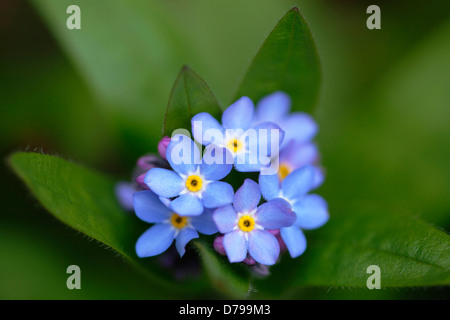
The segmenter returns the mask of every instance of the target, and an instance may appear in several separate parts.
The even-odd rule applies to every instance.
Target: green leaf
[[[75,164],[53,156],[34,153],[20,153],[13,154],[10,158],[10,162],[14,170],[27,185],[47,209],[63,222],[84,233],[112,247],[120,253],[131,257],[133,245],[133,235],[140,229],[136,219],[123,213],[114,196],[114,184],[112,180]],[[123,227],[117,229],[119,225]]]
[[[191,130],[191,118],[196,114],[202,112],[208,112],[213,116],[219,118],[222,111],[212,92],[204,81],[193,71],[186,66],[181,69],[173,86],[166,112],[164,123],[163,135],[170,136],[175,129],[182,129]]]
[[[266,95],[278,90],[284,91],[291,96],[294,110],[309,112],[313,110],[317,99],[320,83],[320,63],[313,38],[306,22],[297,8],[293,8],[285,15],[270,34],[255,57],[236,95],[235,100],[242,96],[248,96],[256,101]]]
[[[180,292],[180,288],[189,288],[191,293],[197,291],[202,284],[200,280],[177,284],[171,279],[171,275],[164,271],[153,258],[139,259],[134,252],[136,240],[149,226],[138,219],[133,215],[122,210],[115,197],[114,188],[115,184],[113,180],[103,175],[57,157],[34,153],[17,152],[8,159],[12,168],[31,190],[33,194],[50,213],[66,224],[88,236],[105,244],[119,253],[142,273],[153,285],[154,289],[161,290],[161,296],[169,291]]]
[[[161,295],[168,291],[176,290],[182,294],[205,292],[203,277],[179,284],[175,284],[166,273],[162,272],[154,259],[138,259],[134,251],[136,239],[150,226],[142,222],[133,215],[123,211],[115,198],[114,191],[114,182],[109,178],[78,165],[59,158],[43,154],[19,152],[12,155],[9,159],[12,168],[26,184],[47,210],[64,223],[85,234],[107,245],[125,257],[127,261],[139,269],[158,290],[162,290]],[[229,297],[240,298],[246,297],[250,287],[248,270],[240,265],[232,265],[223,257],[219,256],[205,240],[198,239],[192,243],[198,252],[209,277],[216,290]]]
[[[372,265],[380,266],[381,273],[381,288],[446,285],[450,285],[450,236],[419,219],[407,215],[399,214],[375,207],[361,208],[361,204],[341,209],[332,209],[331,219],[325,226],[320,229],[307,232],[308,246],[305,254],[293,260],[287,255],[283,257],[281,263],[271,269],[272,275],[266,283],[259,282],[254,286],[264,288],[279,288],[271,294],[280,294],[289,289],[291,293],[306,286],[345,287],[354,287],[365,288],[368,277],[367,268]]]
[[[211,245],[200,239],[196,239],[193,243],[198,252],[208,275],[211,280],[213,286],[220,292],[230,297],[241,299],[248,297],[251,291],[250,276],[248,271],[242,264],[230,264],[226,257],[221,256],[212,249]]]

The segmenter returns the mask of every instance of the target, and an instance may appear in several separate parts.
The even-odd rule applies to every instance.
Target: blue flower
[[[236,192],[234,196],[233,204],[223,206],[216,209],[213,214],[213,218],[220,232],[225,234],[223,240],[224,248],[230,262],[241,262],[245,260],[248,254],[256,261],[265,265],[273,265],[279,256],[280,248],[276,237],[266,230],[283,228],[291,226],[295,222],[295,217],[288,203],[282,199],[275,199],[258,206],[261,199],[261,193],[259,185],[250,179],[246,179],[243,184]]]
[[[284,132],[276,123],[269,121],[264,121],[254,125],[254,106],[251,99],[244,96],[228,107],[222,114],[222,124],[217,121],[213,116],[205,112],[195,115],[191,120],[194,139],[205,146],[212,145],[229,150],[233,157],[236,170],[243,172],[254,172],[270,165],[270,158],[278,153],[279,148],[284,138]]]
[[[281,129],[285,131],[285,136],[280,149],[283,149],[289,142],[294,141],[302,143],[308,142],[314,137],[318,130],[318,126],[312,117],[306,113],[300,112],[289,113],[291,106],[291,99],[286,93],[278,91],[264,97],[258,102],[254,119],[254,123],[257,124],[269,121],[276,123]]]
[[[166,156],[167,160],[174,171],[161,168],[153,168],[149,170],[145,177],[144,181],[152,191],[161,197],[173,199],[170,204],[171,208],[180,215],[187,216],[196,216],[202,214],[204,208],[215,208],[232,202],[234,191],[231,185],[221,181],[217,181],[228,175],[232,168],[232,164],[228,164],[222,157],[231,157],[223,150],[215,150],[218,161],[210,164],[201,158],[200,151],[196,144],[188,137],[181,135],[175,135],[171,140],[166,151]]]
[[[306,239],[301,229],[314,229],[320,227],[326,223],[329,218],[328,207],[326,201],[320,196],[316,194],[307,194],[315,187],[316,171],[314,167],[310,165],[306,165],[295,170],[289,174],[280,182],[277,174],[271,175],[260,174],[259,181],[263,197],[268,201],[272,201],[278,199],[284,199],[289,203],[296,215],[296,219],[294,225],[290,227],[280,229],[281,236],[287,247],[291,257],[295,258],[302,254],[306,248]]]
[[[155,224],[142,234],[137,241],[136,246],[136,253],[140,258],[154,256],[160,254],[167,250],[175,239],[175,245],[178,252],[181,257],[185,254],[185,245],[191,240],[199,237],[198,232],[209,235],[216,233],[218,230],[212,218],[212,210],[205,209],[205,212],[199,216],[191,217],[183,216],[179,215],[161,201],[159,197],[151,191],[147,190],[134,193],[133,198],[133,203],[136,215],[142,220],[149,223]]]

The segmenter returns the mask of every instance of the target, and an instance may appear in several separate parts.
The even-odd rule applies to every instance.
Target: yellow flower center
[[[190,175],[186,180],[186,186],[188,190],[192,192],[196,192],[200,190],[202,187],[202,180],[199,176],[195,175]]]
[[[282,181],[284,180],[289,173],[291,173],[292,169],[287,165],[285,164],[281,164],[279,167],[278,174],[279,180]]]
[[[243,147],[243,143],[239,140],[236,138],[232,138],[234,139],[230,139],[227,144],[227,148],[233,152],[234,153],[236,153],[240,151]]]
[[[175,213],[173,213],[170,220],[172,224],[175,228],[181,229],[181,228],[185,227],[188,221],[187,217],[184,217],[179,215]]]
[[[239,219],[238,224],[240,229],[245,232],[248,232],[253,230],[255,226],[255,222],[254,218],[248,215],[244,215],[246,216],[243,216]]]

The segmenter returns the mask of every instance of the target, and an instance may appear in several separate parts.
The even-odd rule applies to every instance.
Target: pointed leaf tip
[[[184,65],[178,74],[173,86],[166,111],[163,130],[163,136],[171,136],[172,132],[177,129],[191,129],[191,118],[196,114],[202,112],[207,112],[217,118],[221,113],[221,109],[218,102],[210,89],[204,80],[188,66]]]
[[[315,43],[308,25],[296,6],[288,11],[271,32],[254,58],[240,87],[234,100],[242,96],[248,96],[256,102],[263,97],[276,91],[282,91],[288,94],[292,100],[293,111],[300,111],[311,112],[315,106],[319,91],[321,75],[319,59]]]

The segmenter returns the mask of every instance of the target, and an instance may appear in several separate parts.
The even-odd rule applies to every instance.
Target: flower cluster
[[[255,107],[251,99],[243,96],[224,111],[220,122],[207,112],[197,114],[191,119],[193,140],[189,135],[178,134],[163,138],[158,145],[159,157],[147,155],[138,160],[134,185],[120,183],[117,187],[117,195],[123,206],[134,211],[141,220],[153,224],[136,242],[136,252],[139,257],[157,256],[167,250],[174,242],[180,257],[184,255],[187,243],[201,234],[211,235],[219,233],[214,242],[216,252],[227,256],[230,263],[243,262],[249,265],[272,265],[276,263],[282,250],[286,249],[293,258],[300,256],[306,248],[306,239],[302,231],[320,227],[327,222],[329,216],[326,202],[320,195],[309,193],[322,184],[324,177],[323,169],[318,166],[319,154],[313,139],[318,129],[314,120],[307,114],[300,112],[290,113],[291,100],[284,92],[276,92],[261,99]],[[235,190],[227,179],[232,169],[238,172],[232,181],[236,183],[236,176],[242,176],[241,181]],[[258,181],[252,180],[246,172],[253,172],[259,175]]]

